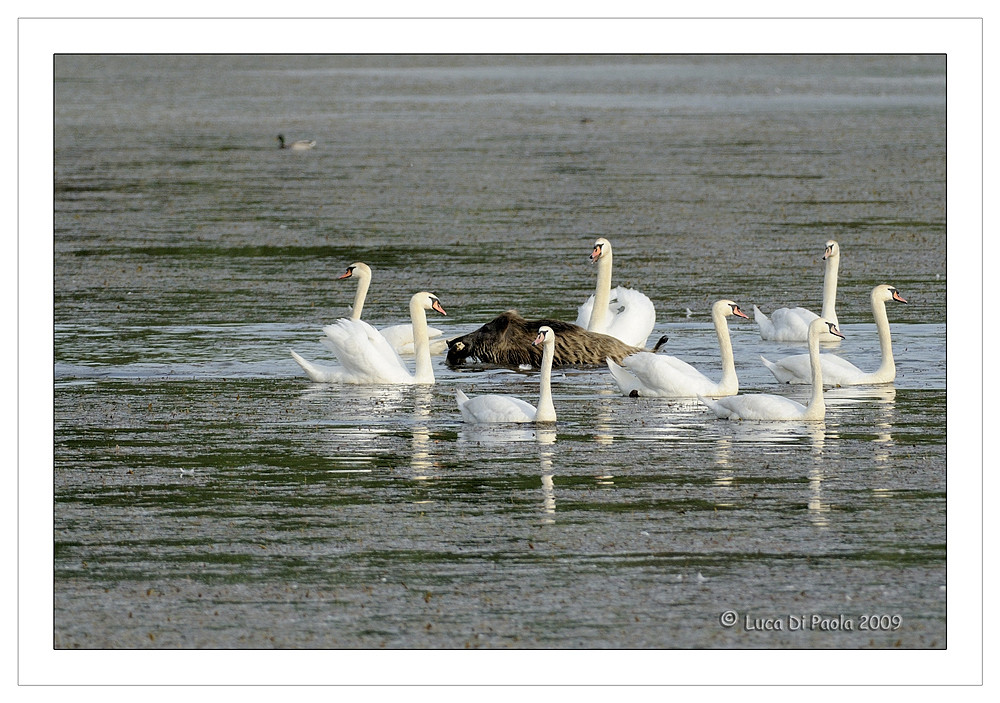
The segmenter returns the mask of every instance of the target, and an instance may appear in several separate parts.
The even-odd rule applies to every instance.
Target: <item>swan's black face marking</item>
[[[592,263],[596,263],[597,259],[598,261],[602,255],[603,251],[603,243],[596,243],[590,257]]]
[[[747,319],[749,319],[748,315],[743,312],[738,305],[734,303],[735,304],[731,304],[732,312],[733,315]]]
[[[898,291],[898,290],[894,288],[890,288],[891,293],[892,295],[892,299],[898,302],[907,303],[909,302],[904,298],[902,296]]]
[[[350,266],[346,269],[345,273],[338,277],[338,280],[344,279],[352,277],[355,268],[354,266]]]
[[[828,244],[825,249],[825,252],[822,260],[826,260],[834,254],[835,248],[835,244]]]
[[[827,325],[830,333],[838,337],[844,339],[845,337],[839,330],[837,326],[833,323],[827,321]]]
[[[532,343],[533,346],[537,346],[543,343],[549,334],[550,330],[540,330],[537,336]]]
[[[430,296],[431,305],[431,309],[436,311],[443,315],[447,315],[443,307],[438,299],[434,296]]]

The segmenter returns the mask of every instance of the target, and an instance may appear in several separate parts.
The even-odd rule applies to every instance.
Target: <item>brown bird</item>
[[[556,340],[553,361],[554,365],[575,366],[604,365],[608,357],[618,363],[627,356],[645,350],[625,343],[611,336],[588,331],[577,325],[557,320],[526,320],[514,310],[508,310],[473,332],[448,341],[447,365],[456,366],[470,360],[505,366],[530,365],[537,368],[541,365],[542,351],[532,343],[543,325],[553,329]],[[658,342],[653,352],[668,340],[665,335]]]

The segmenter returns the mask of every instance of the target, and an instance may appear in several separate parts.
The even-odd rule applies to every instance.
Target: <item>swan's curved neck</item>
[[[733,394],[738,393],[738,381],[735,367],[734,354],[729,330],[724,308],[720,306],[718,309],[713,308],[712,316],[718,340],[722,363],[722,376],[719,386],[728,389],[731,384]]]
[[[825,415],[825,402],[823,392],[822,370],[819,346],[819,338],[822,331],[811,326],[808,338],[810,366],[811,370],[812,393],[810,401],[804,414],[804,419],[810,420],[815,419],[822,419]]]
[[[823,296],[821,317],[839,326],[839,322],[836,315],[835,308],[838,279],[839,263],[839,253],[827,258],[824,279]]]
[[[894,380],[896,373],[892,348],[891,336],[885,301],[877,297],[874,291],[872,297],[872,308],[873,316],[876,322],[881,351],[881,363],[874,375],[880,382],[888,382]]]
[[[358,279],[356,292],[352,309],[351,320],[360,320],[363,308],[371,280],[371,275],[365,271],[356,269],[352,276]]]
[[[603,252],[597,263],[598,267],[598,274],[594,302],[589,323],[587,327],[588,331],[600,331],[607,317],[610,303],[613,254],[609,246],[605,245]]]
[[[419,296],[414,296],[410,302],[410,313],[413,330],[415,365],[414,382],[420,384],[434,384],[434,375],[430,352],[428,328],[425,310]]]
[[[535,420],[537,422],[556,422],[556,417],[551,388],[551,380],[554,351],[554,340],[549,339],[544,342],[541,366],[540,387],[540,395]]]

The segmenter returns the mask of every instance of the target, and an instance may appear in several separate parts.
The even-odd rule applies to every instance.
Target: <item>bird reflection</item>
[[[597,443],[601,445],[610,445],[614,442],[614,437],[611,426],[611,417],[610,404],[603,402],[598,404],[597,416],[595,420],[595,429],[594,438]],[[609,389],[600,389],[599,394],[603,396],[617,396]]]
[[[728,436],[720,436],[716,443],[716,464],[719,469],[713,481],[717,487],[732,488],[735,476],[733,471],[730,467],[732,456],[732,439]]]
[[[810,434],[813,458],[813,466],[809,473],[809,483],[810,495],[808,501],[808,513],[810,521],[817,527],[826,528],[829,524],[828,514],[831,510],[831,505],[822,501],[822,483],[825,477],[824,470],[825,466],[823,454],[825,445],[826,431],[825,423],[816,423],[810,429]]]
[[[553,446],[556,440],[556,431],[552,429],[539,429],[537,436],[539,447],[542,491],[543,499],[543,511],[547,516],[541,521],[546,524],[553,524],[556,507],[553,479],[553,459],[554,453]]]
[[[892,431],[896,415],[895,397],[896,389],[891,387],[879,390],[884,391],[878,396],[880,417],[875,425],[877,436],[873,441],[874,455],[875,461],[882,464],[889,462],[891,457],[894,446]]]
[[[433,464],[430,452],[430,437],[428,425],[432,398],[430,389],[418,386],[414,391],[414,421],[411,439],[411,467],[414,480],[429,480]]]

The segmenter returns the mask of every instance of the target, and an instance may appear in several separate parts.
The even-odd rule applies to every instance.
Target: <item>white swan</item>
[[[807,341],[809,324],[820,316],[836,325],[840,325],[835,310],[840,253],[840,247],[836,241],[827,241],[823,258],[826,262],[825,267],[822,308],[821,315],[817,315],[811,311],[802,307],[788,308],[780,308],[772,312],[770,319],[754,305],[753,310],[755,320],[759,326],[762,339],[771,341],[800,342]],[[821,341],[840,341],[835,335],[824,333],[821,337]]]
[[[611,243],[605,238],[598,238],[590,256],[591,263],[598,263],[598,276],[595,294],[579,307],[576,324],[590,331],[610,335],[632,346],[645,347],[647,339],[655,324],[655,310],[652,302],[647,296],[633,289],[618,286],[612,294],[611,285],[613,257]]]
[[[785,397],[767,394],[755,394],[739,395],[713,400],[699,395],[700,400],[720,418],[738,420],[787,421],[822,421],[825,416],[825,403],[823,393],[822,367],[819,358],[819,340],[825,331],[843,339],[836,325],[821,318],[810,323],[808,336],[809,354],[813,387],[810,401],[807,406]]]
[[[305,150],[312,149],[316,143],[314,140],[298,140],[290,142],[286,142],[284,135],[280,134],[277,137],[279,144],[279,148],[283,149],[298,150]]]
[[[555,345],[555,334],[549,326],[541,326],[538,335],[532,344],[536,346],[542,343],[543,353],[541,367],[539,402],[537,408],[522,400],[511,396],[501,395],[486,395],[469,398],[460,389],[456,391],[456,400],[464,421],[473,424],[504,423],[555,422],[556,418],[551,389],[551,377]]]
[[[342,319],[323,328],[342,366],[330,367],[314,365],[292,351],[292,355],[312,380],[319,382],[336,382],[358,384],[434,384],[434,376],[427,333],[426,310],[435,310],[442,315],[446,314],[437,297],[427,292],[421,292],[412,296],[409,306],[414,332],[416,350],[415,357],[415,371],[412,375],[402,360],[381,334],[365,321]]]
[[[350,320],[360,320],[367,294],[372,278],[372,271],[369,266],[361,262],[356,262],[347,267],[345,273],[339,276],[337,280],[356,278],[358,282]],[[387,327],[378,331],[386,339],[396,352],[402,355],[413,355],[415,351],[412,324],[400,324]],[[430,349],[432,354],[439,354],[447,348],[447,342],[443,338],[443,332],[439,329],[432,327],[428,327],[428,336],[430,340]]]
[[[876,322],[881,349],[881,364],[875,372],[867,373],[841,357],[833,354],[821,354],[820,359],[824,383],[828,385],[842,386],[889,383],[895,379],[896,372],[892,350],[890,328],[885,304],[892,300],[904,303],[908,303],[893,286],[879,285],[872,290],[871,297],[872,312]],[[803,384],[811,382],[810,362],[808,355],[793,355],[773,363],[762,356],[762,361],[780,383]]]
[[[620,366],[608,358],[607,364],[622,393],[628,396],[661,397],[729,396],[738,393],[738,381],[735,368],[733,350],[727,323],[727,316],[748,317],[735,302],[728,300],[719,300],[712,306],[712,317],[719,343],[723,371],[721,380],[717,383],[689,364],[675,357],[642,352],[625,357]]]

